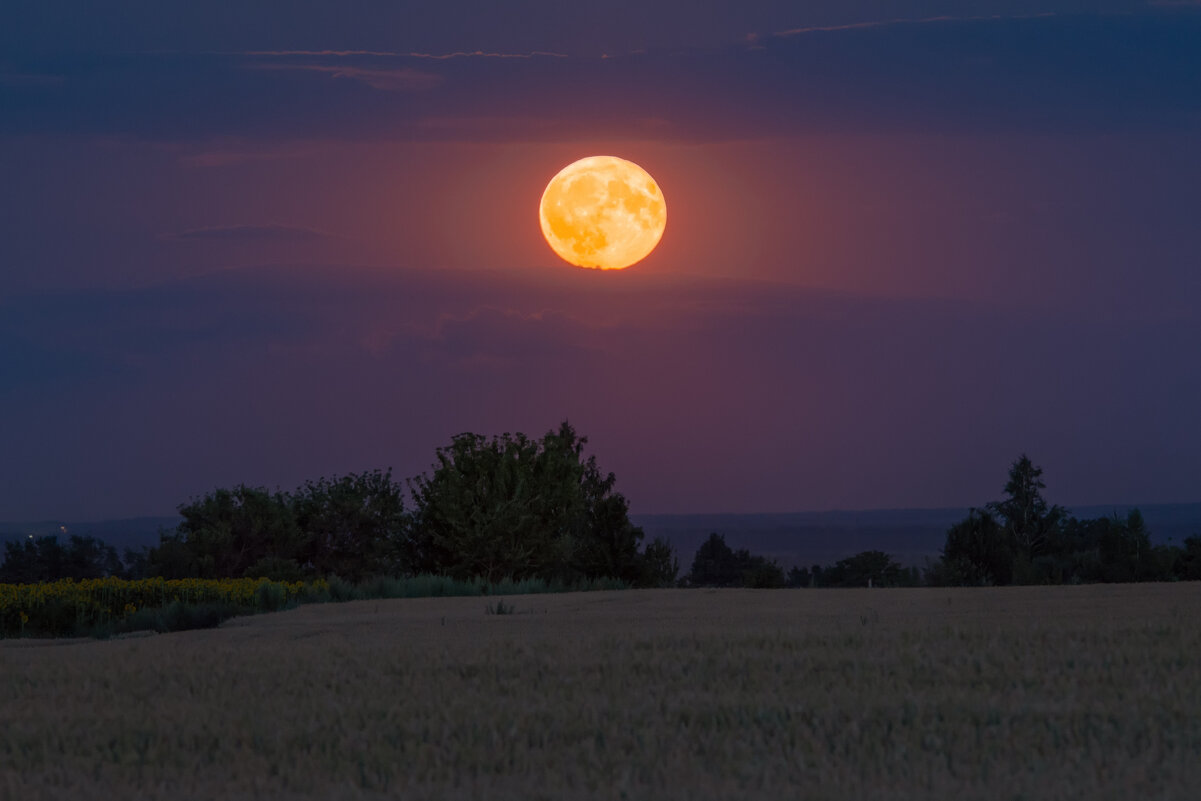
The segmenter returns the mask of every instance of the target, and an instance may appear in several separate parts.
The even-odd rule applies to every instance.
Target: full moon
[[[637,263],[654,250],[663,235],[666,223],[666,204],[660,188],[650,174],[633,162],[610,156],[594,156],[578,160],[563,168],[547,185],[540,202],[540,219],[543,235],[554,252],[569,263],[580,267],[604,269],[623,269]]]

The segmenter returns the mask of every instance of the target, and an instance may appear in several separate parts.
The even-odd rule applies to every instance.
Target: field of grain
[[[486,614],[486,598],[413,599],[317,605],[229,621],[219,629],[104,641],[0,642],[0,798],[109,798],[700,799],[761,798],[854,799],[1195,799],[1201,796],[1201,584],[939,590],[651,590],[509,597],[516,614]]]

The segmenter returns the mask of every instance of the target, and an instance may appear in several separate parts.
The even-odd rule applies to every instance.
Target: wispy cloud
[[[945,15],[917,18],[897,18],[827,26],[810,26],[783,30],[771,34],[778,37],[788,37],[812,33],[849,31],[905,25],[912,25],[982,21],[993,21],[1048,18],[1056,16],[1056,12],[1046,12],[1037,14],[1017,15],[983,15],[957,16]],[[753,43],[759,38],[752,33],[746,38]]]
[[[457,51],[446,53],[404,52],[396,51],[359,50],[258,50],[254,51],[242,51],[239,55],[263,57],[290,57],[301,56],[324,57],[354,57],[358,56],[373,57],[408,58],[442,60],[465,58],[518,59],[528,59],[541,57],[568,58],[566,54],[548,51],[533,51],[525,53],[513,53],[480,51]]]
[[[261,64],[252,66],[251,69],[290,71],[303,71],[321,73],[336,78],[350,79],[361,82],[375,89],[384,91],[415,92],[431,89],[443,81],[441,76],[409,68],[379,69],[354,66],[303,64]]]
[[[238,225],[205,227],[161,234],[159,239],[175,241],[213,241],[236,242],[261,241],[292,242],[315,241],[336,238],[336,235],[315,229],[304,227],[274,224],[267,225]]]
[[[409,57],[442,60],[461,58],[490,58],[513,59],[527,59],[540,57],[567,58],[567,54],[548,51],[534,51],[527,53],[509,53],[485,52],[476,50],[468,52],[464,51],[459,51],[443,54],[417,53],[418,52],[407,53]]]
[[[98,56],[86,63],[67,57],[3,67],[13,73],[61,73],[63,85],[19,89],[37,102],[22,102],[0,114],[0,135],[65,133],[131,136],[194,143],[195,152],[221,150],[221,140],[233,140],[230,150],[268,149],[288,142],[385,140],[536,141],[618,138],[713,141],[831,131],[1176,130],[1197,126],[1201,19],[1191,7],[1145,10],[1141,15],[913,16],[835,26],[772,27],[740,44],[714,50],[660,50],[608,60],[499,51],[279,50]],[[190,158],[190,166],[221,166],[254,158],[217,153]]]

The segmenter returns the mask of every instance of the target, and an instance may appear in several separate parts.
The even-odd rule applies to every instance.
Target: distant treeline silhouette
[[[586,441],[566,422],[537,440],[521,434],[489,437],[466,432],[438,451],[431,472],[398,484],[386,470],[309,481],[291,493],[244,486],[215,490],[178,508],[183,520],[175,530],[161,533],[159,546],[118,554],[95,538],[72,536],[65,546],[52,536],[5,543],[0,582],[17,583],[105,577],[224,578],[251,577],[287,581],[333,576],[353,583],[384,576],[440,575],[459,580],[539,580],[569,586],[605,578],[638,587],[886,587],[1201,580],[1201,536],[1188,537],[1182,545],[1153,545],[1140,512],[1081,520],[1044,501],[1042,471],[1024,454],[1011,465],[1003,499],[975,509],[948,530],[942,556],[922,569],[903,566],[887,553],[868,550],[826,566],[783,568],[773,560],[729,547],[716,531],[699,547],[688,573],[677,581],[680,566],[671,545],[660,538],[644,544],[644,531],[630,522],[626,498],[614,490],[615,475],[601,473],[595,458],[582,455]]]
[[[751,588],[816,587],[906,587],[923,585],[923,574],[918,568],[905,568],[888,554],[880,551],[865,551],[837,562],[831,566],[794,567],[786,572],[776,561],[752,554],[746,549],[732,550],[726,543],[723,535],[713,532],[699,548],[689,572],[678,582],[681,587],[747,587]]]
[[[627,500],[614,489],[615,475],[601,473],[594,457],[582,455],[587,441],[566,422],[537,440],[520,434],[489,437],[467,433],[456,436],[448,447],[438,449],[432,471],[409,480],[407,490],[385,470],[309,481],[291,493],[244,486],[218,489],[178,508],[183,520],[174,531],[161,533],[159,545],[117,558],[113,549],[89,538],[74,537],[64,549],[53,536],[6,543],[0,581],[15,583],[104,576],[184,578],[262,577],[284,581],[333,576],[356,583],[375,576],[441,575],[461,580],[535,579],[570,586],[598,579],[612,579],[638,587],[673,585],[679,566],[668,543],[658,540],[643,544],[644,532],[629,521]]]
[[[936,585],[996,585],[1191,580],[1201,580],[1201,536],[1186,537],[1182,545],[1151,545],[1150,534],[1138,509],[1131,510],[1124,518],[1116,515],[1083,520],[1068,515],[1061,506],[1049,506],[1042,496],[1042,472],[1024,453],[1010,468],[1003,499],[973,510],[948,531],[942,557],[928,572],[927,582]]]
[[[827,567],[793,568],[786,574],[778,564],[744,550],[733,551],[716,532],[698,550],[691,569],[680,583],[685,586],[818,587],[984,586],[1018,584],[1067,584],[1111,582],[1201,580],[1201,536],[1188,537],[1182,545],[1153,545],[1141,514],[1136,508],[1127,515],[1077,520],[1058,506],[1049,506],[1043,497],[1042,471],[1024,454],[1010,466],[1004,499],[970,510],[967,517],[949,528],[941,557],[923,570],[903,567],[888,554],[878,551],[865,551]]]

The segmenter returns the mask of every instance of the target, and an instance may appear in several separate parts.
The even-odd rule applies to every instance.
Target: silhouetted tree
[[[768,589],[785,587],[787,583],[784,571],[775,560],[770,560],[762,556],[752,555],[747,549],[741,549],[735,552],[735,558],[738,565],[741,586],[752,588]]]
[[[1194,536],[1185,539],[1175,570],[1176,575],[1179,579],[1192,581],[1201,580],[1201,536]]]
[[[868,587],[894,587],[912,584],[911,574],[907,571],[887,553],[873,550],[863,552],[839,561],[825,572],[826,587]]]
[[[159,547],[152,549],[148,558],[151,570],[156,574],[171,578],[193,576],[203,578],[239,577],[255,572],[249,569],[267,559],[296,561],[303,555],[306,539],[297,524],[288,495],[240,485],[232,489],[218,489],[200,499],[179,507],[183,519],[175,533],[162,536]]]
[[[690,586],[772,588],[785,587],[786,579],[783,569],[774,561],[752,554],[746,549],[734,551],[725,543],[724,536],[715,532],[698,548],[691,569],[684,582]]]
[[[469,433],[454,437],[449,447],[439,448],[432,474],[411,480],[415,507],[412,536],[407,544],[411,562],[423,570],[463,578],[479,576],[491,581],[504,577],[562,579],[613,577],[639,584],[649,575],[644,555],[638,550],[644,533],[629,521],[626,498],[614,491],[615,475],[601,473],[594,457],[583,458],[586,441],[565,421],[557,431],[548,432],[539,442],[520,434],[489,438]],[[658,548],[651,558],[662,559]]]
[[[8,541],[4,545],[4,560],[0,568],[0,583],[33,583],[70,578],[80,580],[123,575],[123,566],[114,548],[94,538],[71,535],[66,546],[59,544],[56,536],[29,537],[23,540]]]
[[[1010,466],[1003,500],[987,504],[983,509],[972,509],[967,517],[949,529],[941,562],[927,573],[929,583],[978,585],[985,584],[1035,583],[1059,569],[1054,563],[1054,552],[1061,537],[1066,512],[1059,506],[1048,506],[1041,493],[1045,486],[1041,478],[1043,471],[1024,454]]]
[[[1106,522],[1101,538],[1099,551],[1104,572],[1103,581],[1122,582],[1144,580],[1153,577],[1152,548],[1144,519],[1138,509],[1131,510],[1124,520],[1115,513]]]
[[[613,473],[601,474],[594,456],[581,463],[583,469],[580,485],[582,505],[573,522],[570,553],[568,563],[570,574],[591,578],[608,577],[619,578],[634,584],[660,583],[669,565],[662,562],[664,546],[670,552],[670,546],[661,540],[649,557],[660,561],[653,566],[647,562],[647,554],[638,552],[644,533],[630,522],[628,512],[628,501],[623,495],[614,491],[616,479]],[[563,449],[570,459],[581,459],[584,437],[573,441],[574,433],[568,425],[555,435],[548,434],[543,441],[543,448],[555,447]]]
[[[1043,550],[1048,539],[1065,516],[1064,510],[1058,506],[1048,506],[1041,493],[1046,486],[1041,478],[1043,469],[1035,466],[1025,453],[1011,465],[1004,491],[1006,496],[1003,500],[989,504],[988,509],[995,515],[1013,547],[1017,558],[1028,563]]]
[[[793,588],[810,587],[812,584],[812,576],[811,571],[807,568],[803,568],[798,566],[794,566],[788,571],[786,579],[786,586]]]
[[[299,559],[305,567],[322,576],[336,575],[351,581],[360,581],[372,575],[397,575],[405,571],[403,548],[408,531],[408,519],[404,507],[404,488],[391,478],[391,471],[374,471],[307,482],[291,496],[290,501],[296,524],[306,540]],[[277,564],[274,568],[276,574],[287,570],[286,565]]]
[[[657,537],[645,547],[642,558],[644,574],[640,584],[649,587],[670,587],[675,585],[679,571],[679,562],[674,550],[667,541]]]
[[[9,541],[4,544],[5,559],[0,568],[0,583],[33,583],[52,580],[60,577],[63,558],[62,549],[54,536],[40,537]]]
[[[989,511],[972,508],[969,512],[968,517],[953,526],[948,532],[942,555],[942,566],[936,582],[957,585],[1002,585],[1012,583],[1015,548],[1012,539]]]
[[[738,585],[741,581],[740,566],[734,552],[726,543],[723,535],[713,532],[709,537],[698,549],[687,577],[687,583],[692,586],[730,587]]]
[[[123,565],[114,548],[95,538],[71,535],[67,546],[64,551],[62,576],[81,580],[122,575]]]
[[[927,581],[932,584],[980,584],[1113,582],[1181,579],[1189,574],[1188,540],[1184,549],[1168,545],[1153,546],[1143,515],[1138,509],[1131,510],[1123,517],[1116,514],[1094,519],[1076,519],[1059,506],[1049,506],[1042,496],[1042,472],[1025,454],[1011,465],[1003,500],[988,504],[984,510],[972,509],[967,518],[949,529],[941,560],[928,571]]]
[[[151,574],[149,560],[150,547],[144,546],[138,549],[126,548],[123,557],[124,568],[123,577],[134,580],[148,578]]]

